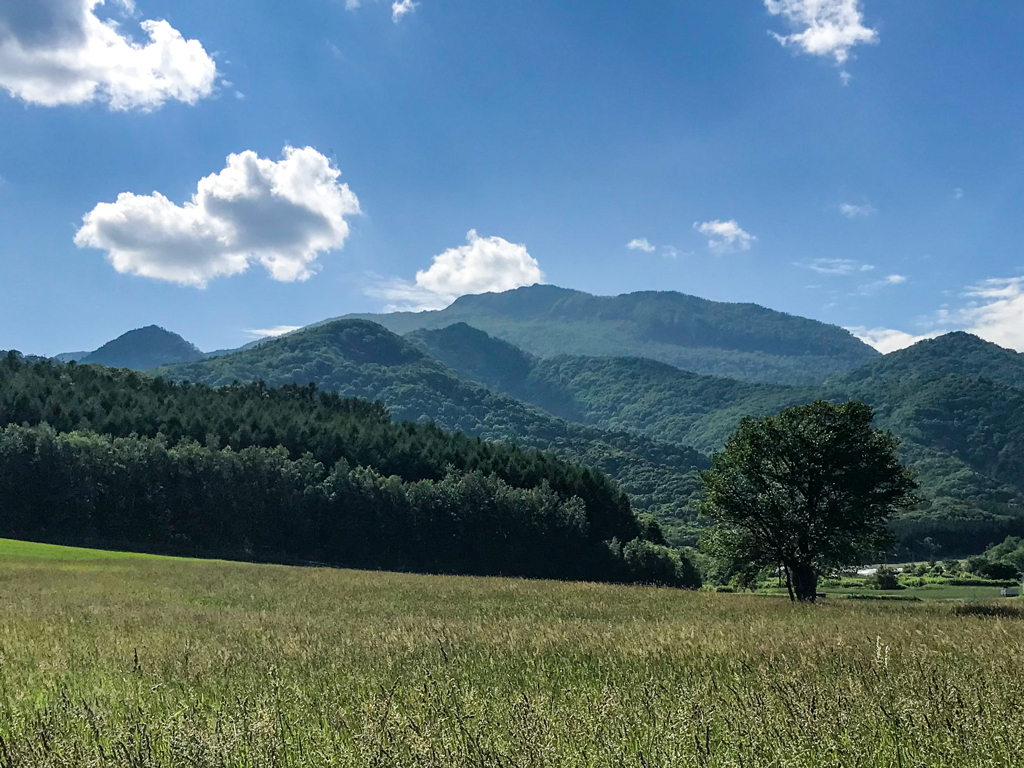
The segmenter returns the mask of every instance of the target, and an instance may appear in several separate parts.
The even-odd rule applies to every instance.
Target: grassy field
[[[890,603],[844,601],[802,609],[777,598],[593,585],[385,574],[129,557],[0,543],[0,767],[18,766],[244,766],[417,766],[455,768],[466,766],[750,766],[920,767],[1014,766],[1024,754],[1024,620],[975,615],[941,602]]]

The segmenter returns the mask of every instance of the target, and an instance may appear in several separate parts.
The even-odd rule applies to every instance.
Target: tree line
[[[627,496],[602,473],[546,454],[447,433],[431,425],[394,424],[382,406],[298,386],[272,388],[259,384],[214,389],[99,368],[26,361],[9,353],[0,364],[0,535],[139,546],[149,550],[419,571],[646,582],[691,585],[699,578],[680,554],[659,544],[660,531],[633,515]]]

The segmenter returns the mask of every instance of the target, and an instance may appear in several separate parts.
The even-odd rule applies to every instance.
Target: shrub
[[[640,539],[635,539],[622,547],[622,556],[628,571],[628,579],[632,582],[695,589],[701,587],[701,578],[693,564],[677,550]]]
[[[1020,575],[1019,571],[1012,565],[1005,562],[987,562],[979,564],[975,571],[978,575],[991,580],[1002,581],[1009,581],[1016,580]]]
[[[873,589],[880,590],[896,590],[904,588],[899,582],[897,572],[890,568],[883,567],[878,569],[877,573],[868,580],[868,586]]]

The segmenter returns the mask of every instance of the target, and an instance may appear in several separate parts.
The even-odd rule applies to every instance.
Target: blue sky
[[[1024,351],[1024,216],[1022,3],[943,0],[765,0],[553,3],[536,0],[421,0],[418,5],[334,0],[135,1],[41,0],[31,10],[0,8],[0,345],[40,354],[92,348],[131,328],[155,323],[176,331],[206,350],[240,345],[258,330],[301,325],[350,312],[443,305],[461,294],[542,281],[601,294],[674,289],[717,300],[751,302],[849,327],[887,350],[929,333],[964,328]]]

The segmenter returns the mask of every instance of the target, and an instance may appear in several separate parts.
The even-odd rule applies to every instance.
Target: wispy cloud
[[[741,228],[735,220],[723,221],[719,219],[702,223],[695,222],[693,226],[699,232],[709,238],[708,247],[714,253],[719,255],[741,251],[746,251],[750,249],[757,238]]]
[[[647,238],[636,238],[629,242],[626,247],[631,250],[639,250],[647,253],[651,253],[655,251],[656,247],[650,243]]]
[[[955,309],[942,308],[931,315],[919,319],[917,323],[926,333],[915,334],[893,329],[856,327],[848,330],[883,352],[894,351],[926,338],[931,338],[953,330],[962,330],[1009,349],[1024,353],[1024,277],[987,279],[967,287],[962,294],[965,304]]]
[[[298,330],[303,326],[282,325],[263,329],[245,329],[243,333],[255,339],[281,336]]]
[[[843,276],[872,271],[876,268],[873,265],[850,259],[830,258],[822,258],[801,262],[795,262],[794,266],[810,270],[816,273],[826,275],[838,275]]]
[[[872,295],[885,288],[900,285],[906,283],[908,279],[905,275],[891,274],[879,280],[861,286],[856,294],[865,296]]]
[[[877,209],[869,203],[860,205],[849,203],[842,203],[839,207],[840,212],[846,217],[850,219],[863,218],[869,217],[878,213]]]
[[[878,32],[864,25],[860,0],[765,0],[765,6],[769,14],[784,18],[795,31],[787,36],[771,32],[772,36],[785,47],[793,47],[806,54],[833,58],[837,65],[842,65],[849,59],[851,48],[861,44],[870,44],[878,42]],[[849,73],[844,71],[844,85],[849,79]]]
[[[954,189],[954,199],[958,200],[963,199],[964,195],[964,190],[958,187]]]

